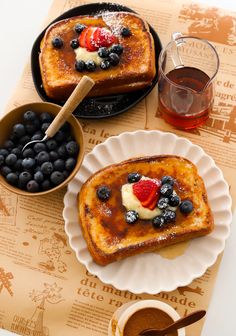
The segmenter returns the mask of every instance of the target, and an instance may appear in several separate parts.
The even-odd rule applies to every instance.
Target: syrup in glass
[[[209,76],[201,70],[193,67],[182,67],[170,71],[165,76],[161,76],[159,83],[159,110],[163,118],[169,123],[178,128],[187,129],[195,128],[205,123],[208,118],[211,111],[212,111],[213,99],[213,86],[211,82],[205,89],[206,84],[210,81]]]

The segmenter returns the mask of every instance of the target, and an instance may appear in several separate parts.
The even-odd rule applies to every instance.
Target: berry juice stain
[[[212,109],[213,101],[213,87],[211,82],[206,89],[204,89],[206,85],[210,80],[209,76],[199,69],[192,67],[184,67],[175,69],[166,74],[167,79],[163,77],[160,78],[159,83],[159,110],[163,118],[169,123],[178,128],[189,129],[197,127],[203,124],[207,120]]]

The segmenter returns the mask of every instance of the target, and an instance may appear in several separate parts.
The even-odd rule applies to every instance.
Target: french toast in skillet
[[[47,30],[41,44],[41,51],[39,57],[43,86],[48,97],[60,100],[67,99],[84,74],[88,75],[95,81],[95,85],[89,95],[92,96],[99,96],[126,92],[141,89],[150,85],[156,73],[155,64],[155,57],[154,42],[147,23],[136,14],[125,12],[106,12],[93,16],[77,16],[54,23]],[[91,60],[95,63],[95,67],[90,65],[85,62]],[[100,53],[100,48],[109,49],[104,53]],[[116,55],[111,58],[111,53]],[[102,57],[98,57],[98,51]],[[80,60],[87,64],[81,64]],[[122,47],[116,48],[117,44]]]
[[[153,251],[172,244],[208,234],[212,231],[214,226],[213,217],[210,209],[204,184],[202,179],[198,174],[197,169],[194,164],[182,157],[167,155],[150,157],[136,158],[106,167],[92,175],[83,185],[78,196],[79,222],[89,250],[95,262],[101,265],[107,264],[139,253]],[[166,184],[172,185],[172,190],[167,192]],[[168,206],[159,200],[168,198]],[[159,217],[164,217],[163,222]],[[130,190],[135,194],[129,194]],[[144,213],[139,212],[144,209]]]

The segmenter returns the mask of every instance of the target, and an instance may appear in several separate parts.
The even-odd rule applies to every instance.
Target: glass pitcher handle
[[[179,32],[173,32],[172,35],[171,53],[170,55],[176,70],[176,68],[179,68],[184,67],[184,65],[182,60],[180,56],[178,51],[178,47],[185,43],[181,38],[183,35]]]

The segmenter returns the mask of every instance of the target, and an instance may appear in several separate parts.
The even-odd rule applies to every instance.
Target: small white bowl
[[[115,311],[109,324],[108,332],[108,336],[123,336],[124,329],[127,322],[130,317],[136,312],[142,309],[147,308],[156,308],[166,313],[175,321],[181,318],[180,317],[179,314],[169,305],[161,301],[155,300],[138,300],[136,301],[128,302]],[[178,336],[185,336],[185,328],[180,328],[182,329],[178,329]]]

